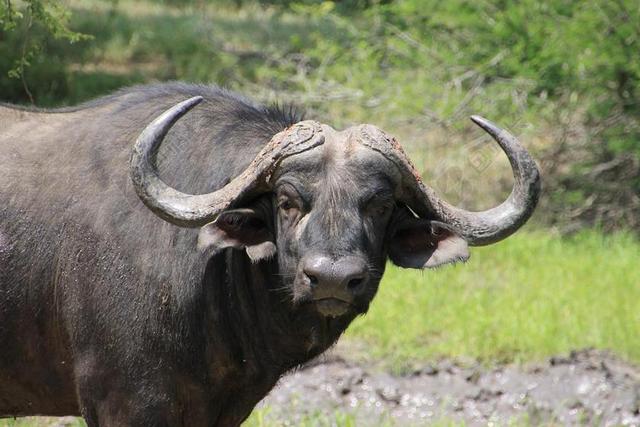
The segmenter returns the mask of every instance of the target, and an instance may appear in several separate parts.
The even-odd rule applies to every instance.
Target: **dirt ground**
[[[602,426],[615,425],[640,426],[640,369],[622,361],[606,352],[594,350],[573,351],[568,357],[554,357],[543,363],[522,366],[510,365],[487,369],[472,363],[463,365],[446,361],[427,365],[406,376],[396,376],[352,363],[337,355],[330,356],[287,376],[261,404],[268,406],[267,418],[279,420],[285,425],[296,425],[307,416],[339,412],[351,414],[358,426],[399,425],[430,425],[436,423],[464,422],[467,426],[484,425],[506,425],[514,422],[529,425],[587,425]]]

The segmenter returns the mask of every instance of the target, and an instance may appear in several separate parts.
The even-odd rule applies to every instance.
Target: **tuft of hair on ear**
[[[470,255],[465,256],[455,256],[450,258],[445,262],[437,263],[426,266],[426,265],[421,268],[421,270],[437,270],[450,266],[456,267],[454,266],[461,263],[463,264],[467,263],[470,259]]]
[[[253,262],[271,258],[276,252],[276,248],[272,234],[259,212],[254,209],[245,208],[225,211],[219,215],[216,220],[201,227],[198,237],[198,250],[207,251],[213,255],[226,248],[244,249]]]
[[[252,262],[252,263],[256,264],[262,261],[267,261],[271,259],[276,255],[277,251],[276,245],[272,241],[268,241],[255,245],[246,247],[245,251]]]

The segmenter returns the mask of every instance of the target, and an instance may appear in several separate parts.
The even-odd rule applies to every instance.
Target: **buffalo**
[[[469,258],[468,246],[488,245],[509,236],[525,223],[534,210],[540,191],[539,172],[532,158],[511,134],[481,117],[471,119],[495,139],[509,159],[515,178],[512,192],[503,204],[482,212],[471,212],[449,205],[425,184],[395,139],[373,125],[360,125],[341,131],[302,117],[292,108],[260,105],[236,94],[213,86],[170,83],[130,88],[75,107],[47,111],[0,104],[0,416],[81,415],[89,426],[235,426],[241,423],[284,373],[314,358],[331,346],[355,317],[367,312],[388,260],[401,267],[428,268]]]

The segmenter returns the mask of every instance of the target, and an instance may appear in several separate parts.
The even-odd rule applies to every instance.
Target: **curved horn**
[[[456,227],[472,246],[480,246],[495,243],[509,236],[523,226],[533,213],[539,199],[541,187],[540,172],[535,162],[529,153],[512,134],[500,128],[488,120],[478,116],[472,116],[471,120],[489,134],[500,146],[506,155],[510,163],[514,177],[514,183],[510,195],[503,203],[491,209],[479,212],[471,212],[453,206],[438,197],[432,189],[425,193],[438,216],[444,221]]]
[[[136,193],[147,207],[164,220],[183,227],[198,227],[215,220],[220,212],[229,207],[238,200],[260,191],[267,191],[269,187],[269,179],[282,159],[313,148],[325,142],[318,122],[304,121],[296,124],[275,135],[243,172],[222,188],[210,193],[198,195],[185,194],[167,185],[159,176],[156,163],[158,149],[164,138],[173,125],[185,114],[203,100],[199,95],[177,104],[163,113],[147,126],[136,140],[130,161],[130,174]]]
[[[509,197],[497,207],[479,212],[466,211],[451,205],[439,197],[434,190],[424,184],[419,174],[399,145],[394,139],[387,137],[383,148],[376,140],[380,138],[370,135],[371,127],[365,125],[363,143],[375,149],[392,160],[399,168],[404,176],[406,203],[421,217],[436,218],[454,227],[471,246],[480,246],[495,243],[509,236],[526,223],[537,205],[541,187],[539,171],[533,158],[514,136],[482,117],[472,115],[471,120],[492,136],[506,154],[511,165],[515,181]]]

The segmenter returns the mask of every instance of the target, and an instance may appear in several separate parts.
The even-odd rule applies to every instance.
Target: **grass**
[[[254,411],[250,417],[244,424],[245,427],[272,427],[277,425],[284,426],[317,427],[331,427],[335,426],[348,427],[356,427],[356,417],[350,413],[338,410],[333,413],[328,414],[319,411],[311,413],[294,422],[282,422],[278,423],[276,418],[271,417],[271,408],[267,407],[263,407]],[[383,427],[391,426],[391,423],[381,423],[380,426]]]
[[[368,358],[382,359],[399,368],[414,361],[443,357],[471,357],[486,361],[530,361],[584,347],[606,348],[632,361],[640,362],[640,243],[629,235],[619,234],[603,237],[599,232],[585,232],[570,238],[562,239],[540,232],[528,232],[518,234],[495,246],[473,249],[471,260],[466,264],[421,273],[390,267],[386,273],[380,290],[367,316],[356,320],[344,338],[366,344]]]
[[[85,427],[86,423],[80,418],[66,417],[62,418],[50,417],[27,417],[23,418],[15,418],[0,419],[0,427]]]

